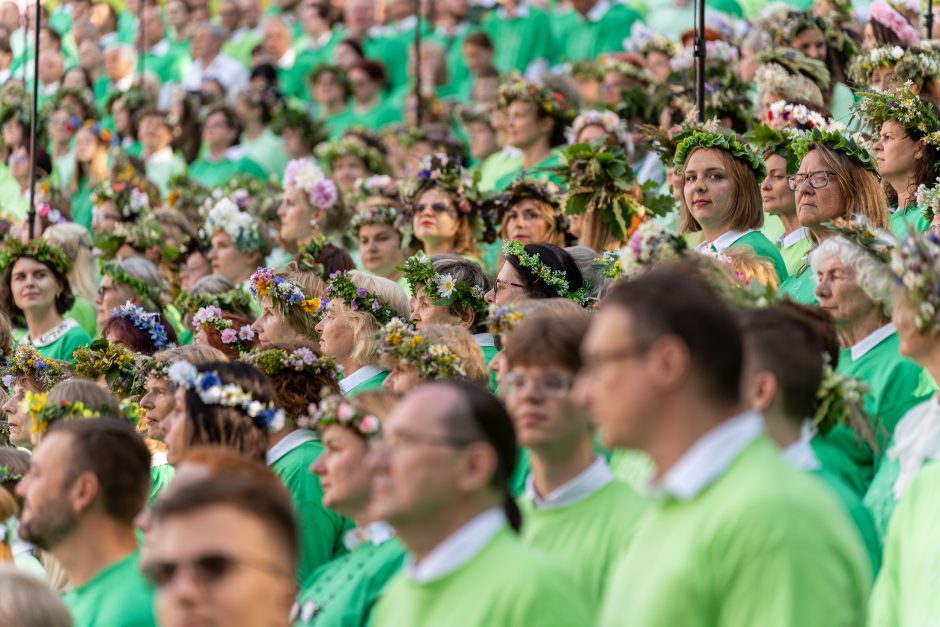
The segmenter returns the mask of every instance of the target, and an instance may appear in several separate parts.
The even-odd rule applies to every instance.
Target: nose
[[[484,299],[486,303],[492,304],[496,304],[495,295],[495,291],[496,290],[492,289],[485,293]]]

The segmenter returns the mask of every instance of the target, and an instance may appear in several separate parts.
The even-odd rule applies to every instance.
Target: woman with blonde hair
[[[20,570],[5,566],[0,566],[0,624],[22,627],[72,627],[73,623],[67,608],[56,593],[40,581]]]
[[[499,237],[505,240],[516,240],[524,244],[535,243],[548,243],[561,247],[565,246],[566,234],[566,224],[560,190],[554,183],[522,178],[515,181],[502,195],[500,202],[502,208],[500,220]]]
[[[324,303],[322,297],[327,287],[317,275],[307,272],[293,272],[279,273],[270,268],[259,268],[249,279],[250,293],[260,307],[262,313],[251,326],[259,341],[264,343],[316,341],[318,337],[317,325],[320,320]]]
[[[66,275],[75,296],[75,303],[65,315],[77,321],[87,333],[93,336],[96,332],[96,306],[98,266],[92,239],[88,230],[80,225],[72,222],[65,222],[52,225],[43,231],[43,239],[60,247],[72,263],[71,271]]]
[[[340,382],[340,391],[347,396],[353,396],[364,391],[378,389],[389,373],[379,366],[379,330],[395,317],[406,319],[410,316],[409,299],[399,285],[387,279],[372,276],[356,270],[334,275],[328,284],[326,294],[329,301],[324,317],[315,327],[320,336],[319,345],[323,353],[331,357],[341,366],[343,378]]]
[[[463,379],[485,386],[489,381],[482,350],[466,328],[447,324],[427,324],[418,332],[413,330],[399,318],[389,323],[383,330],[382,343],[382,362],[391,372],[382,384],[383,388],[403,395],[421,383],[444,379]]]
[[[107,261],[100,266],[101,276],[96,300],[97,310],[97,325],[102,329],[111,318],[112,312],[129,302],[142,308],[148,312],[161,312],[169,297],[167,287],[156,265],[144,257],[133,257],[124,259]]]

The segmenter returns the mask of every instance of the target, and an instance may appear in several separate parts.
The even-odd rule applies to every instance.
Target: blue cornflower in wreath
[[[123,307],[112,309],[112,317],[124,318],[130,320],[137,329],[147,332],[157,351],[175,346],[175,343],[169,341],[167,330],[160,320],[160,314],[152,312],[147,312],[141,307],[128,300]]]

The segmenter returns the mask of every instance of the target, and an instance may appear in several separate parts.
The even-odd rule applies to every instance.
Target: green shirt
[[[399,540],[389,536],[394,533],[384,524],[378,523],[369,526],[364,534],[371,535],[347,553],[321,566],[305,581],[292,613],[296,626],[339,627],[363,627],[367,625],[373,608],[389,581],[400,569],[404,561],[405,551]]]
[[[499,178],[495,184],[495,190],[499,191],[509,187],[518,176],[525,176],[542,182],[550,181],[560,186],[565,185],[560,177],[551,170],[554,168],[563,165],[564,161],[560,151],[553,149],[546,158],[529,168],[524,168],[520,162],[518,168],[513,170],[507,171]]]
[[[747,246],[751,248],[756,256],[772,263],[780,282],[783,282],[789,276],[786,265],[777,247],[759,231],[750,231],[735,240],[731,247]]]
[[[70,310],[64,314],[66,318],[70,318],[76,321],[82,329],[92,336],[97,333],[97,309],[95,304],[76,296],[75,302]]]
[[[160,494],[172,480],[175,474],[175,469],[167,462],[165,453],[153,454],[153,457],[150,472],[151,485],[148,496],[148,503],[153,504],[159,498]]]
[[[522,168],[522,156],[519,150],[511,147],[507,147],[486,158],[479,166],[480,176],[479,190],[487,192],[496,191],[498,182],[507,175],[519,172]]]
[[[189,167],[189,174],[196,181],[210,188],[220,186],[235,176],[241,174],[248,174],[263,180],[267,180],[267,174],[258,164],[247,158],[243,158],[236,161],[225,157],[214,162],[205,158],[196,159]]]
[[[914,229],[918,233],[925,233],[929,228],[931,222],[924,217],[921,207],[913,205],[903,209],[899,209],[895,211],[889,216],[888,227],[892,235],[899,240],[905,240],[910,234],[910,229]]]
[[[805,227],[801,227],[791,233],[783,236],[777,241],[780,254],[784,261],[789,277],[796,275],[806,262],[807,255],[813,247],[813,243],[808,231]]]
[[[600,603],[610,573],[616,560],[628,547],[633,538],[636,525],[646,508],[646,501],[630,487],[611,477],[609,469],[604,463],[602,467],[607,473],[607,483],[588,494],[571,496],[568,500],[580,499],[555,507],[548,503],[536,505],[534,489],[528,489],[527,494],[517,499],[523,518],[521,537],[525,543],[542,550],[561,564],[574,580],[583,596],[595,607]],[[593,465],[585,474],[594,471]],[[557,500],[566,498],[562,493]]]
[[[819,482],[789,465],[764,435],[758,435],[730,460],[730,465],[709,485],[699,485],[694,496],[686,485],[683,499],[664,492],[636,532],[632,544],[615,567],[610,583],[600,626],[641,625],[645,627],[753,626],[770,627],[825,627],[860,624],[872,574],[859,539],[837,501]],[[681,483],[689,484],[690,467]]]
[[[169,148],[167,148],[152,155],[146,159],[145,164],[147,178],[151,180],[159,189],[162,197],[166,198],[169,192],[169,182],[172,177],[186,173],[187,169],[185,160]]]
[[[256,163],[264,170],[268,179],[273,175],[277,180],[281,178],[289,160],[283,149],[283,140],[267,127],[256,139],[249,139],[243,136],[241,145],[245,150],[245,156]]]
[[[940,570],[940,553],[937,540],[937,522],[940,518],[940,464],[931,464],[923,469],[911,483],[890,524],[885,545],[883,564],[870,599],[868,623],[869,627],[902,627],[935,625],[940,614],[940,597],[937,593],[936,573]]]
[[[435,627],[458,624],[462,627],[497,627],[524,626],[583,627],[592,624],[592,617],[585,600],[576,591],[569,575],[556,563],[542,553],[523,544],[505,525],[471,559],[454,570],[429,581],[419,582],[403,571],[394,577],[376,606],[372,624],[376,627]]]
[[[481,23],[482,30],[488,34],[495,46],[493,64],[501,74],[513,71],[524,72],[532,61],[543,60],[550,62],[556,61],[558,48],[553,36],[552,20],[545,11],[529,3],[517,8],[513,16],[509,16],[503,8],[496,9],[484,17]]]
[[[624,39],[629,35],[632,24],[640,18],[639,13],[623,4],[613,3],[609,0],[598,0],[594,7],[584,16],[573,10],[566,11],[556,19],[559,23],[556,29],[556,37],[561,47],[561,60],[572,62],[588,59],[596,59],[600,54],[608,52],[622,52]]]
[[[48,332],[30,342],[44,358],[73,362],[72,353],[76,348],[90,344],[93,338],[73,319],[67,317],[64,321]]]
[[[341,393],[346,396],[352,397],[362,392],[378,390],[382,388],[382,384],[390,373],[375,366],[363,366],[363,367],[340,380],[339,384]]]
[[[342,540],[344,531],[353,526],[351,522],[322,505],[323,494],[319,479],[310,469],[323,450],[323,446],[310,431],[299,429],[292,432],[272,447],[268,453],[268,464],[280,478],[291,494],[299,527],[300,550],[297,575],[298,583],[302,583],[317,568],[345,552]]]
[[[851,519],[859,533],[869,560],[873,576],[879,571],[881,563],[882,541],[870,512],[865,506],[858,494],[836,474],[824,468],[815,469],[812,474],[817,477],[830,489]]]
[[[786,297],[798,303],[819,306],[815,294],[816,283],[813,281],[812,272],[807,263],[804,263],[796,274],[791,275],[784,280],[779,287],[777,295],[780,300]]]
[[[143,627],[156,626],[153,610],[154,590],[139,571],[139,551],[135,550],[127,556],[103,569],[83,585],[70,589],[63,594],[63,600],[72,616],[74,627]]]

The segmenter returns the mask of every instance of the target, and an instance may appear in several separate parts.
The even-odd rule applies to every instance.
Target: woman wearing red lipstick
[[[703,131],[692,133],[678,145],[675,160],[676,166],[682,172],[683,192],[680,207],[680,228],[685,233],[701,231],[704,237],[698,249],[721,253],[732,247],[749,246],[757,257],[764,258],[773,264],[779,278],[782,282],[788,275],[785,263],[776,246],[757,230],[764,224],[759,184],[766,178],[767,170],[764,162],[749,145],[738,140],[735,134]]]

